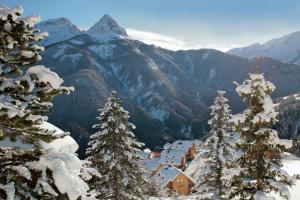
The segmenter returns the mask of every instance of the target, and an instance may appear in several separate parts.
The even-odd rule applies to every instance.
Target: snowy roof
[[[162,189],[166,187],[169,182],[174,180],[179,174],[183,174],[189,179],[193,182],[191,178],[184,174],[182,171],[171,165],[164,165],[153,177],[154,179],[158,181],[159,185]]]
[[[173,145],[170,143],[166,143],[163,147],[163,149],[168,149]]]
[[[162,151],[161,154],[160,162],[167,164],[178,165],[180,165],[183,157],[185,157],[186,153],[186,151],[184,150],[170,149],[166,149]]]
[[[152,157],[151,160],[153,161],[160,162],[161,158],[160,160],[160,157]]]
[[[140,151],[139,153],[142,158],[142,159],[146,159],[149,158],[150,154],[144,151]]]
[[[142,161],[142,165],[145,167],[145,171],[146,170],[148,175],[152,175],[151,174],[154,170],[158,169],[158,167],[162,164],[159,162],[154,160],[148,159],[146,159]]]
[[[170,143],[166,143],[164,146],[164,149],[172,149],[183,150],[187,152],[193,145],[194,144],[198,143],[198,141],[196,140],[176,140],[178,141],[174,141],[171,145]]]
[[[201,141],[195,140],[178,140],[170,144],[171,143],[167,143],[164,145],[164,149],[161,153],[161,158],[160,160],[162,163],[176,165],[180,165],[183,157],[185,156],[188,151],[193,145],[193,144],[197,144]]]

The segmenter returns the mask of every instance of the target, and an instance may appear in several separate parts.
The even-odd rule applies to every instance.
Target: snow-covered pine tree
[[[34,24],[39,21],[39,17],[35,16],[21,18],[23,11],[22,7],[18,7],[13,9],[0,7],[0,54],[1,96],[1,131],[4,131],[11,138],[21,135],[25,139],[29,141],[42,137],[44,140],[52,135],[46,135],[40,132],[38,128],[33,126],[45,119],[44,114],[48,112],[52,105],[50,100],[58,94],[64,91],[69,93],[69,88],[65,88],[60,86],[63,81],[54,73],[43,66],[36,66],[32,67],[32,65],[41,59],[40,53],[45,48],[36,45],[36,42],[42,40],[48,33],[41,33],[33,28]],[[24,134],[29,132],[28,137]]]
[[[218,91],[218,96],[215,98],[214,103],[211,107],[212,111],[211,114],[212,118],[208,122],[211,127],[210,136],[206,140],[202,147],[202,151],[200,153],[200,158],[201,166],[199,166],[200,172],[197,172],[199,185],[198,183],[197,188],[200,194],[212,194],[214,199],[226,199],[226,193],[229,184],[227,180],[222,178],[224,170],[231,160],[232,156],[232,148],[233,150],[231,139],[229,134],[230,130],[229,120],[231,116],[230,111],[229,105],[227,103],[228,99],[224,97],[225,91]]]
[[[154,197],[158,197],[160,198],[167,197],[169,193],[167,192],[169,191],[162,190],[159,186],[159,182],[152,177],[148,179],[147,184],[145,188],[144,196],[145,200],[149,200],[153,198]]]
[[[291,186],[293,182],[288,174],[281,169],[282,165],[282,161],[280,157],[274,157],[273,155],[281,152],[280,146],[276,144],[278,140],[277,132],[270,127],[278,120],[276,119],[277,113],[274,109],[274,105],[270,96],[275,87],[271,82],[265,80],[263,74],[250,74],[250,78],[246,80],[241,84],[236,84],[237,86],[236,91],[250,107],[244,111],[244,112],[233,117],[232,121],[234,122],[236,131],[239,132],[243,140],[237,144],[237,148],[243,152],[242,156],[236,161],[237,166],[233,180],[230,198],[242,199],[266,199],[266,196],[271,192],[277,192],[285,199],[289,199],[289,191],[287,186]]]
[[[89,188],[82,180],[77,172],[81,170],[82,164],[75,154],[78,145],[71,137],[67,138],[69,142],[68,147],[63,148],[70,149],[68,153],[53,148],[47,149],[48,142],[61,138],[60,145],[62,145],[65,133],[54,133],[54,131],[49,131],[44,125],[47,118],[45,114],[51,109],[52,105],[51,101],[53,97],[63,92],[69,93],[72,89],[61,86],[63,80],[55,73],[43,66],[34,64],[41,59],[40,52],[44,49],[35,43],[43,38],[47,35],[34,29],[34,24],[40,19],[36,16],[22,17],[23,10],[22,7],[12,8],[8,8],[0,6],[0,134],[0,199],[72,199],[76,199]],[[69,182],[65,184],[62,180]]]
[[[132,131],[135,127],[133,124],[128,121],[129,117],[128,112],[124,110],[120,101],[119,100],[115,91],[113,91],[111,96],[105,105],[104,109],[100,110],[101,112],[100,116],[98,117],[99,123],[93,126],[99,130],[97,132],[90,136],[89,148],[87,150],[87,160],[91,161],[93,167],[97,169],[102,176],[101,180],[94,183],[94,187],[99,194],[100,199],[108,199],[115,200],[126,199],[137,200],[142,198],[146,180],[144,177],[143,171],[139,164],[140,157],[139,153],[139,149],[142,145],[142,143],[137,142]]]

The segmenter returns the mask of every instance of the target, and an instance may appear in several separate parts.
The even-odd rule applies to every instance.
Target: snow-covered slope
[[[78,27],[77,27],[68,20],[69,19],[63,18],[59,18],[57,19],[50,19],[42,22],[37,25],[37,28],[41,30],[49,33],[49,37],[48,37],[41,43],[45,46],[58,42],[66,40],[75,36],[81,34],[81,32]]]
[[[119,26],[117,22],[110,16],[106,14],[103,17],[91,27],[87,32],[90,35],[100,39],[105,38],[110,38],[114,36],[122,36],[126,37],[128,36],[125,29]]]
[[[300,64],[300,30],[299,32],[295,32],[284,36],[279,38],[274,39],[262,44],[256,43],[246,47],[236,48],[229,50],[228,53],[234,55],[240,56],[248,58],[263,57],[269,57],[280,60],[284,62],[291,63],[295,63]]]
[[[291,154],[285,153],[283,156],[283,164],[284,164],[283,168],[290,176],[299,175],[300,175],[300,170],[299,165],[300,167],[300,158],[295,156]],[[296,185],[291,188],[290,189],[291,199],[289,200],[298,200],[300,196],[300,180],[296,180],[295,184]],[[279,200],[282,198],[280,198],[275,195],[273,195],[277,197],[275,198]]]

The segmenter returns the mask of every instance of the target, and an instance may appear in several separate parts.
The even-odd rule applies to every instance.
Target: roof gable
[[[168,185],[169,181],[170,182],[174,180],[175,180],[178,175],[182,174],[193,183],[195,182],[192,179],[179,169],[171,165],[165,165],[152,177],[156,180],[157,180],[162,190],[164,188]]]

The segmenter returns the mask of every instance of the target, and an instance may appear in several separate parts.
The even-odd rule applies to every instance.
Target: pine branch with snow
[[[116,95],[116,92],[112,92],[112,94],[98,118],[99,123],[92,127],[99,129],[97,132],[90,136],[89,148],[87,149],[88,161],[92,162],[92,166],[98,170],[102,176],[93,186],[99,194],[99,199],[111,199],[115,200],[124,199],[142,199],[144,187],[146,183],[146,179],[144,178],[143,171],[138,161],[140,160],[139,149],[142,145],[142,143],[137,142],[132,131],[135,127],[133,124],[128,121],[129,117],[128,112],[124,110]]]
[[[55,198],[75,200],[85,195],[89,186],[82,181],[80,172],[85,168],[75,153],[78,148],[77,144],[68,134],[61,131],[58,132],[47,128],[45,125],[47,119],[46,115],[52,107],[51,101],[53,97],[61,93],[69,93],[73,89],[62,86],[63,80],[55,73],[43,66],[34,64],[41,59],[40,54],[44,48],[34,44],[44,38],[46,34],[34,29],[34,24],[40,19],[36,16],[26,17],[22,17],[23,10],[22,7],[12,8],[0,7],[0,199],[53,199]]]
[[[238,93],[249,106],[244,112],[233,117],[232,121],[234,125],[234,129],[240,133],[242,140],[237,145],[238,149],[244,153],[237,161],[235,170],[236,174],[233,178],[233,185],[230,196],[242,199],[261,199],[267,197],[272,192],[278,192],[282,198],[286,199],[290,198],[288,187],[293,185],[293,182],[291,178],[285,171],[281,169],[282,165],[282,161],[280,155],[282,151],[281,146],[277,144],[279,140],[276,131],[271,128],[273,124],[277,122],[277,112],[275,112],[273,103],[270,95],[276,87],[270,82],[265,80],[263,74],[250,74],[250,78],[245,81],[241,84],[236,83],[237,87],[236,90]]]
[[[230,128],[229,121],[231,116],[227,98],[224,97],[224,91],[218,91],[218,95],[215,99],[214,103],[211,107],[212,111],[211,114],[212,118],[207,122],[211,125],[210,137],[208,137],[202,147],[202,149],[199,155],[199,163],[197,175],[198,182],[197,189],[200,194],[212,194],[217,199],[222,199],[226,198],[226,192],[228,189],[229,181],[223,177],[224,171],[229,164],[232,160],[233,156],[233,142],[230,136]]]
[[[26,17],[21,17],[23,10],[21,6],[13,9],[9,8],[0,7],[0,83],[0,126],[4,137],[8,137],[14,140],[17,136],[29,143],[34,143],[38,139],[47,140],[49,141],[54,138],[49,134],[45,133],[36,126],[40,124],[48,118],[44,115],[51,109],[52,105],[51,101],[53,97],[63,92],[69,92],[73,89],[61,86],[63,80],[58,75],[42,65],[32,66],[41,59],[40,54],[44,48],[34,44],[39,40],[43,39],[46,34],[39,31],[33,28],[35,23],[40,19],[36,16]]]

